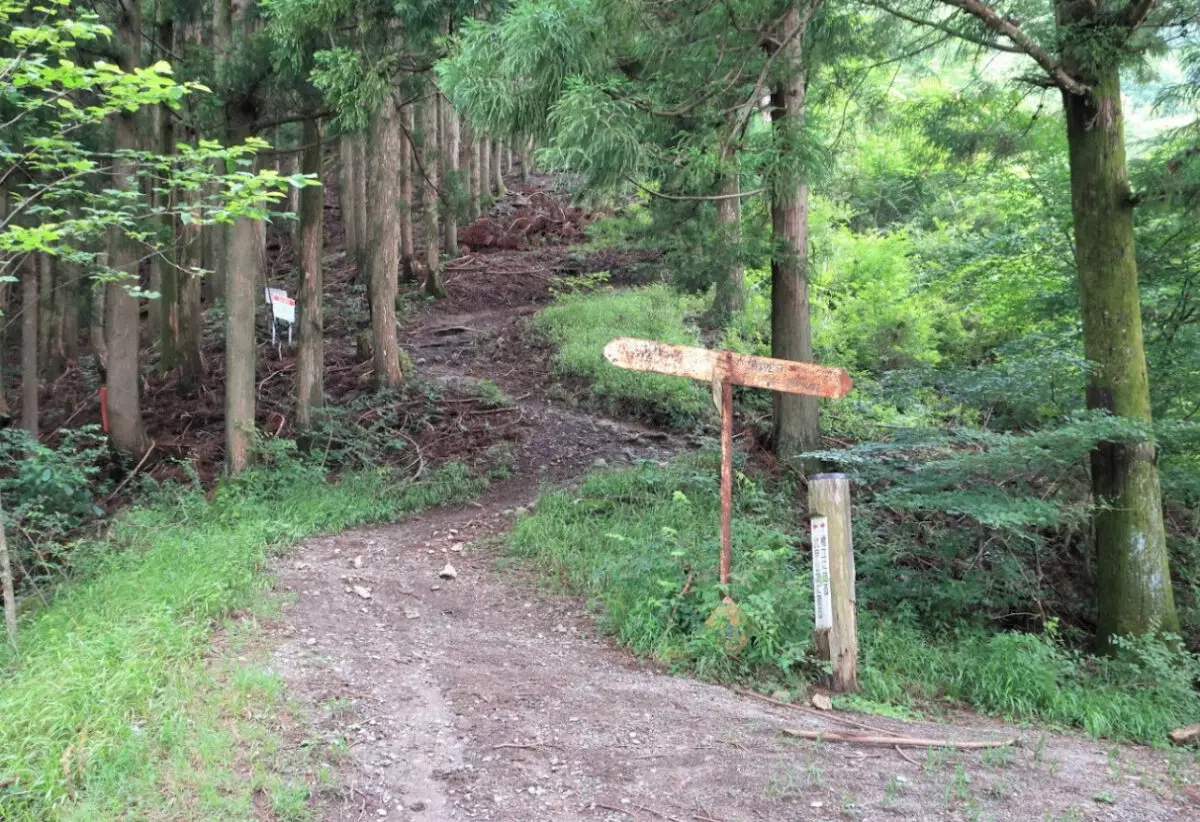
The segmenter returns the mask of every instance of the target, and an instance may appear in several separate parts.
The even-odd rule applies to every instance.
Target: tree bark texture
[[[496,196],[502,196],[505,191],[503,176],[502,159],[503,141],[494,138],[491,143],[491,155],[489,164],[491,172],[494,178],[492,185],[492,189]]]
[[[727,197],[716,201],[717,218],[721,248],[732,255],[727,268],[721,275],[716,284],[711,314],[715,324],[724,325],[732,315],[744,311],[744,275],[741,261],[740,202],[737,196],[740,191],[740,181],[737,171],[731,171],[724,175],[720,193]]]
[[[425,268],[423,289],[427,295],[440,298],[446,295],[440,271],[438,217],[439,200],[438,191],[438,115],[435,95],[430,94],[422,105],[422,119],[420,165],[423,172],[422,184],[424,211],[424,264]]]
[[[803,127],[806,108],[806,79],[803,58],[804,31],[791,38],[781,57],[785,75],[772,90],[772,118],[777,148],[782,160],[782,169],[771,179],[771,217],[775,248],[771,263],[772,281],[772,357],[811,363],[813,355],[810,309],[808,294],[808,184],[795,156]],[[818,399],[812,396],[777,393],[774,397],[774,436],[776,455],[785,460],[818,447],[820,440]],[[802,25],[800,11],[793,7],[784,17],[782,31],[792,32]]]
[[[1127,173],[1119,74],[1115,65],[1091,80],[1091,99],[1064,92],[1067,124],[1078,287],[1081,299],[1085,355],[1092,365],[1087,384],[1087,407],[1127,418],[1150,421],[1151,411],[1134,246],[1134,220]],[[1101,443],[1091,457],[1092,490],[1099,507],[1094,519],[1097,562],[1098,639],[1102,648],[1109,648],[1113,637],[1179,630],[1172,589],[1154,444]]]
[[[22,403],[21,426],[35,438],[38,434],[38,406],[40,378],[38,364],[38,272],[33,255],[27,255],[23,263],[20,277],[22,285],[22,320],[21,371]]]
[[[300,190],[300,263],[301,275],[297,305],[298,334],[297,365],[297,422],[299,427],[308,428],[311,424],[312,409],[321,407],[324,401],[323,364],[323,279],[322,264],[323,210],[324,188],[310,185]],[[322,156],[320,123],[315,119],[304,121],[303,132],[302,173],[321,175]]]
[[[369,141],[370,168],[368,197],[370,202],[368,254],[374,373],[376,389],[398,388],[403,380],[399,357],[395,304],[397,295],[400,239],[400,181],[398,171],[404,137],[395,101],[389,95],[381,105],[373,120]],[[433,237],[435,255],[437,238],[435,232]]]
[[[447,98],[439,95],[439,105],[441,112],[441,145],[440,152],[442,171],[442,189],[445,194],[442,227],[442,248],[451,257],[458,257],[458,244],[457,237],[459,204],[462,199],[462,189],[459,164],[460,138],[458,116]]]
[[[150,446],[140,410],[140,368],[139,364],[140,322],[139,300],[128,292],[128,287],[138,285],[139,244],[114,225],[109,231],[109,257],[112,268],[124,275],[123,280],[108,283],[105,299],[105,333],[108,352],[107,387],[107,404],[110,439],[115,450],[131,458],[140,458]],[[140,4],[135,0],[123,0],[117,30],[122,53],[119,63],[125,71],[136,69],[141,40]],[[137,112],[122,112],[115,118],[114,147],[117,152],[139,148]],[[133,190],[138,186],[135,165],[130,160],[118,158],[114,162],[114,189]]]
[[[18,632],[17,617],[17,607],[11,562],[4,523],[2,502],[0,504],[0,586],[2,586],[3,604],[5,615],[5,624],[7,640],[11,650],[15,651],[17,647]]]
[[[367,137],[355,135],[352,139],[352,149],[354,158],[351,182],[353,220],[355,224],[355,244],[353,252],[358,274],[358,282],[363,283],[367,273],[367,246],[369,234],[368,224],[370,219],[369,210],[378,207],[377,203],[368,203],[367,190],[369,170],[366,152]]]
[[[476,129],[472,127],[472,138],[470,142],[469,167],[468,217],[471,222],[477,220],[481,212],[482,185],[481,180],[481,155],[482,141]]]
[[[415,117],[413,105],[409,103],[400,108],[400,116],[405,136],[402,141],[399,167],[400,177],[400,190],[398,207],[400,212],[400,250],[402,271],[406,281],[416,280],[416,256],[413,229],[414,195],[414,180],[417,176],[414,147],[412,141],[414,139]]]
[[[181,254],[180,261],[182,270],[179,274],[180,284],[178,299],[178,311],[179,331],[177,339],[180,371],[179,390],[182,395],[189,396],[197,391],[204,378],[206,367],[202,352],[203,335],[202,276],[192,272],[202,266],[202,240],[204,229],[193,223],[183,227],[180,246]]]

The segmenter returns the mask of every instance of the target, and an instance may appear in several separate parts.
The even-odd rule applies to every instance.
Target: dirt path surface
[[[492,379],[514,398],[529,432],[514,456],[513,473],[470,507],[429,512],[409,522],[308,541],[278,563],[278,586],[296,597],[276,629],[273,664],[310,717],[322,744],[345,745],[341,794],[318,808],[324,820],[474,820],[626,822],[739,822],[743,820],[1099,820],[1155,822],[1200,819],[1195,758],[1016,728],[966,715],[952,725],[907,723],[853,714],[810,715],[660,672],[602,638],[581,602],[540,591],[532,570],[509,564],[497,540],[546,485],[570,483],[590,469],[642,459],[662,460],[691,446],[683,440],[548,403],[534,360],[513,363],[512,338],[547,292],[535,282],[528,293],[512,288],[494,309],[453,302],[431,312],[406,332],[405,345],[425,375],[447,380]],[[987,752],[911,751],[791,740],[781,729],[848,730],[835,716],[901,734],[957,739],[1020,738],[1023,746]],[[451,580],[438,575],[449,562],[458,576]]]

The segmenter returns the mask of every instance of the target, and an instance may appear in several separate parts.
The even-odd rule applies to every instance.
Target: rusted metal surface
[[[785,360],[732,353],[631,338],[619,338],[611,341],[604,349],[605,359],[615,366],[631,370],[658,373],[712,382],[716,370],[724,368],[724,378],[734,384],[782,392],[833,398],[845,396],[854,386],[849,374],[843,369]]]
[[[733,383],[719,376],[714,381],[714,394],[718,380],[720,384],[722,423],[720,481],[720,498],[721,530],[720,537],[721,549],[719,575],[720,582],[724,585],[729,585],[732,560],[732,505],[733,481]]]

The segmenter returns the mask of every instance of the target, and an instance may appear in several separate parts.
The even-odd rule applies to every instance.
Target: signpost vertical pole
[[[732,384],[728,378],[722,378],[720,386],[721,396],[721,422],[722,428],[720,482],[721,529],[720,582],[724,585],[729,585],[732,560],[732,504],[733,482],[733,397]]]
[[[856,664],[857,651],[855,567],[852,546],[850,493],[849,480],[844,474],[820,474],[809,478],[809,510],[813,520],[814,550],[814,582],[817,575],[816,563],[817,541],[827,539],[829,597],[832,620],[828,632],[828,657],[832,664],[832,690],[838,693],[857,690]],[[824,652],[824,644],[818,637],[818,647]],[[817,613],[817,621],[821,622],[822,614]]]

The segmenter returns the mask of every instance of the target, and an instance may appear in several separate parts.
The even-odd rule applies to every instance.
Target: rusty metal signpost
[[[617,338],[608,343],[604,350],[606,361],[619,368],[690,378],[711,383],[714,402],[721,414],[721,463],[720,476],[721,518],[719,579],[722,585],[728,585],[732,563],[733,420],[733,385],[741,385],[780,392],[839,398],[852,389],[852,381],[846,370],[807,363],[740,354],[631,338]],[[834,658],[836,687],[848,690],[854,687],[854,660],[857,644],[853,636],[853,570],[848,580],[839,580],[838,575],[823,571],[823,580],[815,581],[818,635],[830,631],[838,635],[838,614],[848,609],[838,607],[839,598],[846,599],[850,616],[849,638],[833,642],[817,640],[823,651],[831,645],[851,652],[848,675],[838,676],[838,660]],[[848,527],[845,540],[822,540],[823,559],[838,549],[850,553]],[[821,599],[823,590],[828,591],[831,582],[833,605]],[[833,626],[823,615],[833,610]],[[725,604],[736,607],[728,596]],[[814,512],[825,516],[834,512]],[[851,555],[848,568],[854,568]]]

